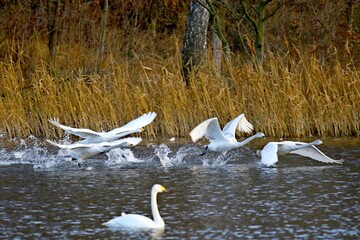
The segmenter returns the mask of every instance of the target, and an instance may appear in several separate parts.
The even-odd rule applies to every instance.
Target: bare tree
[[[206,0],[206,1],[208,5],[208,10],[210,14],[211,18],[211,30],[212,48],[214,60],[214,65],[216,74],[219,76],[221,71],[222,60],[223,52],[226,59],[228,62],[230,59],[230,50],[229,45],[223,33],[223,30],[221,21],[224,17],[224,11],[220,11],[219,7],[215,7],[212,0]],[[220,1],[217,3],[220,4]],[[226,8],[222,8],[223,10]]]
[[[245,18],[251,23],[255,32],[255,47],[256,59],[258,63],[262,63],[264,54],[264,35],[265,21],[274,15],[285,3],[286,2],[279,2],[275,8],[275,9],[270,12],[270,13],[266,15],[265,13],[266,7],[269,3],[273,1],[274,0],[259,0],[257,4],[253,5],[249,4],[246,0],[241,0],[241,3],[244,9]],[[255,19],[251,16],[250,12],[255,12]]]
[[[99,70],[104,57],[105,44],[106,34],[107,25],[108,13],[108,0],[105,0],[103,1],[101,6],[102,12],[100,24],[100,36],[98,54],[98,59],[97,70]]]
[[[184,79],[187,85],[189,84],[189,74],[192,70],[200,65],[203,61],[206,55],[207,51],[207,31],[209,20],[210,15],[207,9],[207,2],[204,0],[192,0],[190,3],[190,9],[186,24],[186,29],[183,42],[182,57],[182,71]]]
[[[59,12],[60,6],[59,0],[48,0],[47,3],[49,19],[48,24],[49,37],[48,46],[50,52],[51,62],[55,63],[56,52],[56,48],[58,31],[58,17],[57,17]]]

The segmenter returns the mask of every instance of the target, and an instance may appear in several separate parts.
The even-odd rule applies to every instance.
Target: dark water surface
[[[268,140],[259,141],[242,149],[228,152],[225,159],[216,160],[217,154],[211,154],[199,157],[200,147],[188,144],[180,145],[169,142],[165,145],[156,144],[139,146],[124,152],[115,151],[89,160],[83,168],[78,168],[75,163],[63,160],[54,149],[48,150],[38,145],[30,147],[23,145],[21,149],[1,149],[0,166],[0,239],[203,239],[360,239],[360,152],[359,139],[329,139],[325,145],[318,148],[334,159],[345,159],[345,165],[330,165],[321,163],[299,156],[285,156],[280,158],[276,168],[265,168],[259,162],[260,158],[254,154],[255,150],[261,148]],[[157,196],[160,212],[166,224],[165,231],[133,231],[108,229],[100,224],[123,212],[143,214],[151,218],[150,201],[150,187],[157,182],[164,185],[168,191]],[[164,167],[159,159],[168,163],[169,167]]]

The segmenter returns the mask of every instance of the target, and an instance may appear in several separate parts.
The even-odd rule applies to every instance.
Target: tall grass
[[[59,46],[56,66],[48,66],[46,47],[39,39],[35,39],[28,46],[20,46],[15,43],[9,43],[7,60],[0,63],[0,132],[5,132],[9,137],[35,135],[39,137],[47,137],[62,136],[63,132],[53,127],[47,120],[56,117],[62,123],[67,125],[105,131],[122,125],[134,118],[148,111],[155,111],[159,116],[147,128],[150,137],[180,136],[187,137],[192,128],[202,121],[210,117],[217,117],[224,124],[241,113],[245,113],[248,120],[255,126],[255,130],[264,132],[267,136],[282,137],[328,136],[360,136],[359,120],[360,116],[360,81],[359,72],[353,68],[342,67],[334,56],[331,66],[326,66],[310,54],[300,54],[295,58],[277,56],[269,53],[266,62],[262,68],[243,62],[235,56],[232,63],[224,66],[224,77],[217,77],[210,58],[196,74],[191,76],[191,86],[185,86],[180,73],[180,62],[179,39],[173,36],[170,40],[175,47],[173,51],[160,55],[150,51],[145,54],[138,54],[135,50],[124,56],[110,50],[103,65],[104,69],[101,73],[93,71],[96,61],[93,53],[79,45]],[[231,79],[232,85],[228,87],[227,80]]]

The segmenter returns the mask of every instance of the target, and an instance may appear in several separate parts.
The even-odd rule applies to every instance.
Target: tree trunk
[[[60,4],[58,0],[48,0],[47,5],[48,3],[48,8],[49,20],[48,24],[49,38],[48,47],[50,52],[51,62],[55,64],[56,50],[57,39],[58,23],[57,18],[59,11],[60,7],[59,6]]]
[[[257,20],[257,27],[256,34],[255,45],[256,59],[258,63],[262,63],[263,59],[264,51],[263,47],[264,45],[264,33],[265,13],[265,0],[260,0],[258,6],[257,15],[258,13]]]
[[[182,57],[182,65],[183,63],[182,71],[184,79],[187,85],[189,85],[189,73],[195,68],[201,64],[205,57],[207,52],[207,31],[209,19],[210,15],[206,8],[207,4],[205,0],[192,0],[190,4],[190,9],[186,24],[186,29],[183,42]]]
[[[219,77],[221,72],[222,54],[222,44],[220,39],[218,35],[214,30],[212,33],[212,48],[214,60],[214,66],[215,72],[217,77]]]
[[[260,0],[257,4],[257,8],[255,9],[256,15],[256,20],[251,17],[249,13],[250,11],[254,10],[254,7],[250,6],[250,10],[246,7],[245,2],[245,0],[241,0],[241,3],[244,9],[245,18],[252,24],[255,31],[256,36],[255,41],[255,47],[256,61],[261,64],[263,60],[264,56],[264,37],[265,21],[269,18],[273,16],[286,2],[279,2],[273,11],[267,15],[265,15],[265,11],[266,5],[272,2],[274,0]]]
[[[104,0],[101,7],[102,11],[100,26],[100,37],[98,53],[98,58],[97,71],[99,71],[101,63],[103,62],[105,46],[106,32],[107,25],[108,11],[108,0]]]

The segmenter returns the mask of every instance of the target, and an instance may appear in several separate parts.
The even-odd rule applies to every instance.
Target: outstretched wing
[[[64,149],[72,149],[70,150],[77,149],[83,149],[88,148],[94,146],[94,144],[80,144],[82,143],[69,144],[65,145],[56,143],[49,140],[45,140],[49,143],[54,146]]]
[[[206,120],[195,127],[190,133],[190,137],[191,137],[193,142],[195,142],[204,137],[210,141],[219,140],[224,140],[225,138],[220,128],[217,118],[212,118]]]
[[[265,146],[261,151],[261,161],[264,165],[271,166],[275,164],[278,160],[277,152],[278,150],[278,144],[274,142],[269,142],[269,143],[265,145]]]
[[[223,129],[223,131],[224,135],[230,138],[235,138],[235,131],[238,130],[246,133],[250,133],[253,129],[253,125],[249,122],[246,119],[244,114],[242,114],[238,116],[238,117],[227,123]]]
[[[309,146],[311,147],[308,147],[289,152],[293,154],[296,154],[314,159],[315,160],[326,163],[332,163],[341,164],[345,161],[343,160],[335,160],[330,158],[320,151],[319,149],[314,146]]]
[[[101,134],[101,133],[93,131],[94,130],[79,128],[74,128],[60,124],[59,122],[54,119],[49,119],[48,121],[57,127],[58,127],[71,134],[78,136],[82,138],[87,138],[91,137],[100,136]]]
[[[125,138],[110,142],[103,143],[99,143],[103,145],[100,146],[106,147],[110,147],[114,148],[117,147],[121,147],[134,146],[138,144],[142,141],[142,138],[140,137],[127,137],[129,138]]]
[[[135,119],[129,122],[123,126],[112,130],[108,133],[114,134],[117,134],[130,131],[144,127],[151,123],[155,118],[157,114],[154,112],[148,112],[150,113],[146,113]]]

